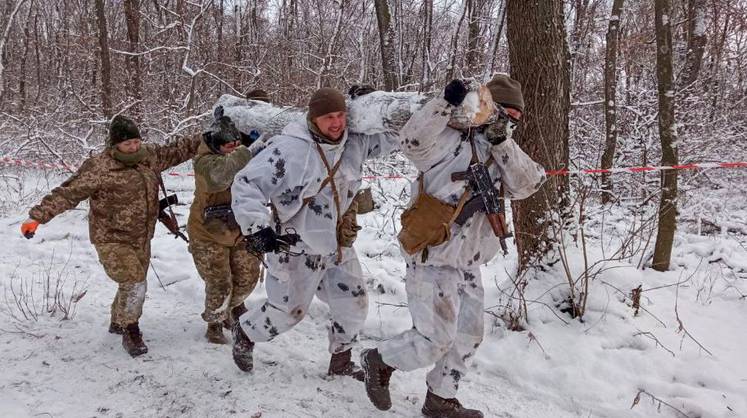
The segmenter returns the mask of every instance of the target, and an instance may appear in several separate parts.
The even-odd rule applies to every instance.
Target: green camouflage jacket
[[[90,239],[93,244],[110,243],[125,243],[143,246],[153,237],[158,212],[159,190],[159,176],[160,172],[183,162],[194,156],[201,139],[201,134],[190,138],[184,138],[165,145],[142,144],[149,152],[147,157],[134,167],[128,167],[113,158],[111,149],[107,149],[101,153],[86,159],[76,173],[44,197],[40,203],[29,210],[29,217],[43,224],[65,211],[74,208],[83,200],[90,199],[89,226]]]
[[[198,154],[193,161],[195,173],[195,188],[194,199],[190,211],[187,230],[191,240],[207,241],[226,246],[234,246],[242,236],[239,228],[231,215],[229,220],[210,219],[206,221],[203,216],[205,208],[221,205],[231,206],[231,187],[235,174],[246,165],[251,158],[251,153],[246,147],[240,146],[230,153],[225,155],[212,153],[204,142],[198,147]]]

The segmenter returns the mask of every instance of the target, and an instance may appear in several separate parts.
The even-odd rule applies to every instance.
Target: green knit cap
[[[486,85],[490,91],[494,102],[503,106],[506,107],[514,108],[524,113],[524,101],[521,89],[521,85],[519,81],[515,80],[504,74],[497,74]]]
[[[137,138],[141,138],[141,136],[138,128],[134,121],[122,115],[115,116],[110,125],[109,136],[107,143],[108,147],[112,147],[127,140]]]
[[[309,111],[308,109],[307,119],[312,122],[314,118],[333,112],[346,111],[346,105],[344,96],[339,92],[332,88],[321,88],[314,93],[311,97],[308,105]]]

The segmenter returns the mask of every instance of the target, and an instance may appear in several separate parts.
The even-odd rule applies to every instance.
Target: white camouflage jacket
[[[447,126],[454,108],[441,97],[431,100],[412,116],[400,132],[401,149],[423,175],[425,192],[451,205],[456,205],[467,186],[466,181],[451,181],[452,173],[466,171],[473,155],[469,140],[462,140],[462,132]],[[479,160],[486,163],[491,153],[495,161],[488,168],[497,188],[503,183],[507,199],[523,199],[537,191],[546,179],[543,167],[532,160],[513,140],[509,139],[498,145],[491,145],[482,133],[474,133],[474,140]],[[451,239],[443,244],[429,248],[425,264],[436,266],[444,265],[464,269],[474,268],[489,261],[497,254],[499,242],[483,212],[477,212],[462,225],[453,224],[451,228]],[[404,257],[411,263],[421,264],[421,252],[410,256],[403,252]],[[418,196],[419,184],[416,180],[412,185],[410,207]]]
[[[300,236],[303,243],[298,247],[310,254],[329,256],[337,251],[336,224],[338,215],[329,183],[320,192],[320,185],[329,175],[305,122],[297,121],[286,126],[281,134],[268,140],[266,148],[249,162],[236,176],[231,190],[234,215],[245,236],[268,226],[276,227],[266,203],[271,202],[276,209],[283,231],[292,227]],[[338,145],[320,144],[331,168],[342,159],[334,178],[340,200],[340,210],[343,214],[349,207],[361,184],[363,162],[368,159],[386,155],[398,147],[397,135],[388,133],[369,135],[346,132]],[[312,199],[304,205],[305,198]]]

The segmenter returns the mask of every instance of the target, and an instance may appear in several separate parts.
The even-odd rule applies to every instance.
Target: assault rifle
[[[500,240],[500,244],[504,254],[508,253],[506,242],[506,238],[512,237],[512,233],[509,232],[505,222],[505,207],[499,191],[495,187],[489,173],[488,168],[484,163],[477,162],[470,165],[467,171],[452,173],[451,177],[452,181],[467,181],[475,196],[465,203],[464,207],[455,220],[455,224],[462,225],[476,212],[480,211],[485,213],[495,235]]]
[[[158,219],[167,229],[170,233],[175,235],[175,238],[182,238],[185,242],[189,242],[188,238],[180,231],[178,222],[173,212],[173,211],[166,212],[166,208],[170,208],[170,205],[178,203],[178,199],[176,194],[173,194],[159,200],[159,208]]]

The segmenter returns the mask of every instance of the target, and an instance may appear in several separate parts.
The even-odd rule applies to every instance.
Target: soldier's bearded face
[[[342,136],[346,127],[346,112],[341,111],[339,112],[333,112],[325,114],[314,119],[314,122],[319,130],[319,132],[329,139],[334,140],[339,140]]]
[[[134,153],[138,151],[141,145],[141,138],[133,138],[116,144],[116,148],[121,152],[125,154],[129,154]]]

